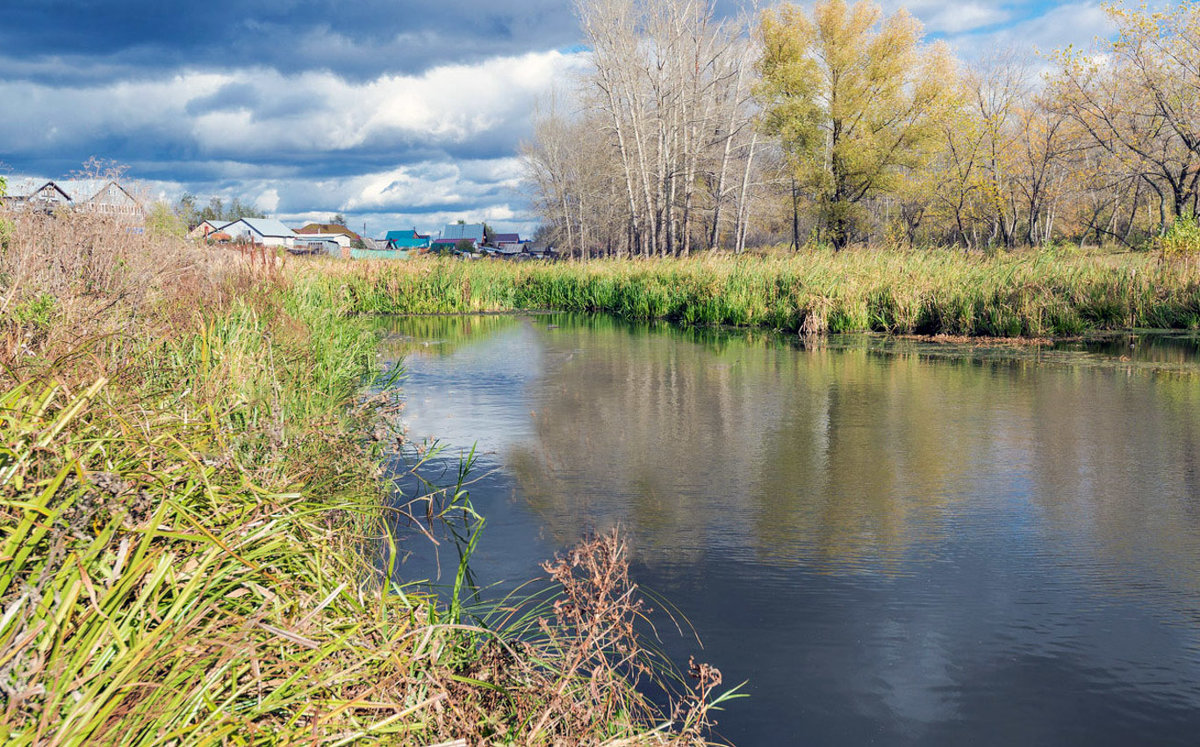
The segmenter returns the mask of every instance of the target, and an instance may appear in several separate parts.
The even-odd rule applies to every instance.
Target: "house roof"
[[[205,219],[192,228],[188,235],[192,237],[202,237],[210,235],[224,226],[225,221],[216,221]]]
[[[464,239],[472,240],[482,243],[484,239],[484,228],[483,224],[448,224],[442,232],[442,239],[452,239],[456,241]]]
[[[520,238],[518,233],[505,233],[503,234],[495,234],[491,237],[494,243],[520,243]]]
[[[18,198],[28,198],[49,186],[57,190],[69,200],[75,203],[86,202],[95,198],[111,186],[131,202],[138,202],[125,188],[112,179],[72,179],[50,180],[30,178],[24,178],[10,183],[7,190],[8,196]]]
[[[224,225],[223,229],[231,228],[237,223],[244,223],[248,226],[255,232],[265,237],[294,237],[296,233],[277,220],[268,218],[241,218]]]
[[[295,229],[295,233],[300,234],[331,234],[335,233],[345,235],[358,240],[360,237],[357,233],[340,224],[320,223],[309,223],[301,228]]]
[[[431,243],[434,244],[443,244],[454,245],[463,239],[459,238],[455,238],[441,237],[443,238],[433,239]]]
[[[64,180],[56,180],[55,183],[76,202],[85,201],[93,198],[100,194],[105,188],[115,182],[105,179],[68,179]]]
[[[410,236],[409,237],[391,238],[384,240],[384,243],[390,247],[399,248],[424,248],[429,246],[431,242],[428,238],[414,238]]]
[[[67,192],[58,184],[52,180],[25,178],[9,182],[6,191],[6,196],[13,198],[28,198],[40,191],[49,185],[64,195],[68,200],[72,196]]]

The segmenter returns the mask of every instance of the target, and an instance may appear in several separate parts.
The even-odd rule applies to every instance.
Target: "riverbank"
[[[1200,327],[1200,270],[1180,264],[1162,264],[1153,255],[1040,250],[987,258],[948,251],[898,252],[888,251],[816,252],[777,257],[725,257],[555,264],[436,260],[396,263],[323,263],[315,285],[323,300],[347,312],[417,314],[508,311],[526,309],[603,312],[634,319],[664,318],[678,323],[763,327],[807,335],[859,331],[901,334],[1006,337],[1061,337],[1093,331],[1134,328],[1193,329]]]
[[[619,736],[652,743],[696,740],[706,714],[703,696],[679,713],[672,736],[655,731],[661,716],[638,691],[628,672],[604,665],[612,651],[631,642],[620,623],[636,611],[589,575],[558,565],[560,595],[589,602],[584,618],[563,619],[547,606],[514,614],[498,634],[413,587],[399,588],[363,548],[385,544],[385,487],[377,469],[391,400],[361,398],[363,383],[377,373],[375,335],[323,302],[310,273],[296,274],[272,254],[201,249],[178,241],[131,235],[97,219],[22,216],[0,253],[0,704],[0,741],[11,743],[133,744],[218,742],[344,744],[366,739],[425,744],[463,738],[473,743],[597,742]],[[578,550],[576,558],[607,557],[608,579],[622,579],[623,546],[616,537]]]

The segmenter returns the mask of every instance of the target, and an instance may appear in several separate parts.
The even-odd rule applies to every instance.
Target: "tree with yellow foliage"
[[[1187,0],[1159,13],[1144,6],[1132,9],[1117,5],[1104,8],[1117,28],[1117,36],[1092,53],[1067,48],[1058,55],[1059,69],[1050,82],[1056,105],[1085,131],[1091,146],[1118,158],[1130,175],[1139,177],[1157,194],[1161,230],[1180,217],[1196,211],[1200,200],[1200,3]]]
[[[879,5],[862,0],[850,6],[843,0],[825,0],[814,7],[811,15],[793,4],[763,12],[758,30],[763,52],[757,67],[762,79],[758,90],[768,132],[779,137],[797,181],[810,190],[821,210],[822,221],[835,248],[843,248],[854,238],[866,199],[888,191],[905,172],[924,164],[930,145],[939,137],[939,123],[955,106],[955,65],[944,45],[924,46],[922,25],[902,9],[885,19]]]

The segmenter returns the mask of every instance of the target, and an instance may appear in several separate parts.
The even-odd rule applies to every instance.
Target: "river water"
[[[663,648],[680,663],[693,653],[750,694],[719,715],[718,735],[738,745],[1196,744],[1200,736],[1200,339],[1193,335],[1120,338],[1101,344],[987,348],[848,335],[812,347],[772,334],[630,324],[603,317],[537,315],[389,319],[383,355],[403,364],[410,444],[436,437],[447,447],[431,466],[453,473],[461,453],[477,446],[470,501],[488,521],[471,566],[480,584],[496,595],[539,574],[538,564],[591,531],[619,524],[632,545],[634,581],[671,601],[703,639],[664,635]],[[436,575],[431,559],[418,550],[398,572],[407,579]]]

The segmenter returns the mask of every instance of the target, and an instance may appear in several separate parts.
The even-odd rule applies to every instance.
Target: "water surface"
[[[721,669],[728,684],[747,680],[749,697],[719,716],[721,735],[739,745],[1194,744],[1200,731],[1200,342],[1193,334],[1018,349],[935,345],[865,336],[837,338],[815,348],[769,334],[629,324],[601,317],[549,315],[393,319],[383,353],[407,366],[405,419],[414,442],[435,436],[448,445],[443,465],[452,473],[462,450],[479,447],[471,500],[488,521],[472,570],[496,593],[539,574],[538,564],[591,530],[621,524],[634,551],[634,580],[668,597],[694,625],[705,645],[674,636],[664,646],[682,663],[693,653]],[[406,579],[434,575],[430,559],[417,552],[399,571]]]

